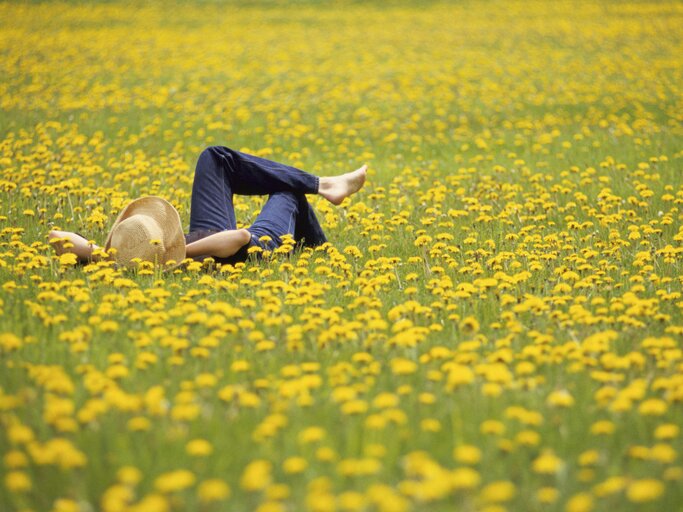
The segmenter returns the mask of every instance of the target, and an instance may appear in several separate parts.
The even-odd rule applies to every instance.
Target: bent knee
[[[211,145],[213,146],[208,146],[200,153],[200,157],[213,157],[221,155],[225,155],[227,153],[231,153],[233,150],[225,146],[215,145]]]
[[[217,153],[216,146],[209,146],[204,149],[200,154],[198,160],[207,159],[207,158],[212,159]]]
[[[198,157],[195,169],[195,184],[198,177],[203,176],[211,176],[216,174],[216,170],[221,156],[219,146],[209,146],[202,151]]]

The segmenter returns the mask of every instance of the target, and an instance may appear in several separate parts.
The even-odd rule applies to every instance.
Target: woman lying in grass
[[[104,249],[113,252],[118,264],[127,265],[133,258],[164,264],[174,261],[178,262],[187,257],[199,260],[210,256],[220,263],[233,263],[246,260],[249,247],[257,246],[265,250],[272,250],[281,245],[283,235],[290,234],[298,244],[316,247],[327,240],[312,208],[306,198],[305,194],[318,194],[337,206],[347,197],[361,189],[366,179],[366,164],[352,172],[332,177],[318,177],[296,168],[220,146],[207,147],[201,154],[196,167],[192,191],[189,233],[183,235],[179,214],[169,203],[159,197],[145,197],[133,201],[121,212],[107,238]],[[50,240],[59,254],[71,252],[82,262],[97,260],[101,251],[80,234],[56,230],[49,232]],[[237,229],[233,200],[233,194],[250,195],[270,195],[268,200],[251,226],[245,229]]]

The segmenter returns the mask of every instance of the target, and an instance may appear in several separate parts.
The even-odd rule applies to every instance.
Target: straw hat
[[[126,266],[135,258],[164,265],[171,260],[180,263],[186,256],[185,240],[179,215],[175,208],[168,202],[160,197],[149,196],[134,200],[127,205],[118,216],[107,237],[105,245],[106,252],[111,248],[116,249],[115,260],[118,265]]]

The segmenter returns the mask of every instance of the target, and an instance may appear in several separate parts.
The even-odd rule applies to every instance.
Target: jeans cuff
[[[269,250],[268,244],[260,241],[259,236],[250,232],[251,236],[251,238],[247,245],[247,248],[254,247],[258,247],[262,249],[263,250]]]

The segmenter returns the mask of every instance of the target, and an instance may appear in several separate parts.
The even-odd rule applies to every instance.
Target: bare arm
[[[63,231],[54,230],[49,232],[49,243],[54,247],[57,254],[72,253],[76,255],[80,262],[94,261],[98,261],[102,258],[95,253],[100,247],[91,243],[81,236],[75,233]]]
[[[186,246],[186,257],[191,258],[206,255],[223,258],[234,255],[238,250],[250,241],[251,235],[247,229],[238,229],[236,230],[229,230],[218,232],[191,243]]]
[[[193,257],[207,255],[224,258],[235,254],[239,249],[250,241],[251,235],[245,228],[236,230],[228,230],[216,233],[189,244],[186,247],[186,257]],[[97,261],[103,258],[97,253],[100,247],[91,243],[80,235],[70,232],[53,230],[49,234],[49,241],[58,255],[69,252],[75,254],[80,262]]]

